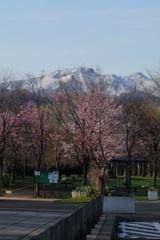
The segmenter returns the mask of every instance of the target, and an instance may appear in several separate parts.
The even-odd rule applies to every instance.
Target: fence
[[[90,202],[79,208],[73,213],[71,214],[67,217],[61,220],[56,224],[46,230],[42,233],[31,239],[34,240],[82,240],[86,240],[86,235],[91,233],[91,230],[95,225],[98,221],[102,213],[103,209],[103,195],[101,195],[96,198],[90,201]]]

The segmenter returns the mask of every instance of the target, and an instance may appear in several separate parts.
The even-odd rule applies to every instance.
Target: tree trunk
[[[24,162],[22,169],[22,178],[25,178],[26,172],[26,163]]]
[[[99,183],[98,190],[100,195],[103,194],[104,194],[104,190],[105,184],[106,178],[107,180],[108,167],[106,166],[107,167],[102,167],[101,170],[101,176],[99,178]]]
[[[36,196],[40,196],[40,184],[39,183],[35,183],[35,192]],[[40,171],[41,164],[39,162],[37,165],[37,171]]]
[[[84,157],[83,164],[83,181],[82,185],[85,186],[87,185],[87,175],[89,167],[89,159],[86,157]]]
[[[4,174],[3,173],[3,156],[0,156],[0,175]]]
[[[153,180],[155,189],[156,187],[156,183],[157,179],[156,181],[157,173],[157,168],[158,167],[154,166],[153,175]]]
[[[83,181],[82,185],[85,186],[87,185],[87,175],[88,169],[85,164],[84,166],[83,164]]]
[[[34,185],[35,189],[34,188],[35,192],[34,190],[35,193],[35,196],[39,196],[40,194],[40,184],[39,183],[35,183],[35,187]]]
[[[138,176],[141,176],[141,163],[138,163]]]
[[[137,164],[135,162],[134,172],[134,176],[137,176]]]
[[[100,178],[99,176],[99,183],[98,190],[100,195],[104,193],[104,179],[102,175]]]
[[[11,173],[11,181],[13,185],[15,183],[16,173],[16,164],[17,160],[15,159],[14,159],[12,172]]]
[[[142,163],[142,177],[145,177],[146,175],[146,167],[145,163]]]
[[[56,156],[56,170],[59,171],[60,167],[60,162],[58,158]]]
[[[11,183],[14,184],[15,184],[16,173],[15,168],[14,168],[11,175]]]
[[[151,177],[152,175],[152,169],[151,162],[149,162],[147,168],[147,174],[148,172],[147,176]]]
[[[116,176],[119,176],[119,163],[117,163],[116,166]]]
[[[131,168],[130,170],[131,166],[130,168],[130,163],[125,163],[124,178],[124,188],[127,192],[128,193],[130,194],[131,189],[130,184],[130,174]]]

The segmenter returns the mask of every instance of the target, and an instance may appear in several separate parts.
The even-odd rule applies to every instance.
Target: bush
[[[16,175],[19,176],[24,176],[24,169],[25,171],[25,175],[28,176],[33,176],[34,174],[35,167],[33,166],[25,166],[25,169],[23,164],[19,164],[16,168]]]
[[[75,190],[77,193],[78,191],[83,192],[84,190],[84,192],[88,191],[91,192],[91,190],[92,190],[90,186],[80,186],[82,187],[77,187]]]
[[[4,188],[8,188],[10,183],[11,179],[9,175],[5,174],[6,175],[1,175],[1,178],[3,185]]]
[[[78,175],[80,178],[83,173],[83,166],[81,165],[75,165],[75,166],[68,164],[64,165],[64,164],[60,166],[59,170],[59,174],[62,175],[66,175],[68,177],[72,175]],[[50,170],[56,170],[56,166],[53,166],[48,169]]]

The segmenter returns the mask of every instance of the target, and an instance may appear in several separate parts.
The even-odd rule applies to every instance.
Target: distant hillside
[[[6,90],[11,91],[11,85],[13,89],[20,88],[22,94],[16,99],[18,105],[22,102],[26,103],[28,99],[34,100],[34,96],[33,91],[45,92],[50,93],[55,90],[59,88],[59,83],[61,82],[68,85],[74,82],[77,86],[79,84],[85,89],[93,83],[97,83],[101,77],[107,85],[107,91],[116,96],[117,97],[117,101],[121,102],[120,96],[125,96],[126,100],[130,101],[130,99],[134,97],[128,94],[132,91],[137,90],[134,96],[135,101],[141,102],[142,100],[146,98],[146,94],[144,93],[142,85],[139,83],[142,82],[146,86],[150,88],[152,87],[152,80],[145,76],[139,72],[124,77],[118,76],[114,74],[110,75],[103,75],[91,68],[75,68],[71,69],[58,70],[46,75],[40,77],[32,78],[25,80],[20,80],[12,82],[12,84],[2,85],[1,83],[1,87],[6,88]]]
[[[91,68],[72,68],[74,69],[70,69],[58,70],[46,75],[39,77],[29,79],[25,80],[15,81],[14,84],[17,85],[21,85],[22,88],[28,90],[28,91],[32,91],[32,85],[36,85],[37,89],[50,90],[55,90],[59,85],[59,81],[66,83],[70,82],[73,78],[77,81],[84,85],[84,87],[88,87],[86,86],[91,82],[92,82],[96,83],[100,77],[104,79],[107,82],[109,90],[114,94],[118,95],[122,93],[128,92],[136,87],[138,91],[139,90],[143,90],[142,87],[139,82],[141,80],[146,86],[150,86],[152,85],[152,81],[141,73],[135,73],[128,76],[123,77],[114,75],[115,74],[109,75],[104,75],[106,74],[100,75],[98,72]]]

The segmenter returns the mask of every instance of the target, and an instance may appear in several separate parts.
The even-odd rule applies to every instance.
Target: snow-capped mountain
[[[131,75],[122,77],[121,76],[117,76],[113,74],[111,75],[106,75],[105,74],[104,79],[110,83],[110,89],[113,94],[120,95],[118,94],[129,92],[135,89],[139,91],[143,91],[144,89],[142,85],[142,84],[147,87],[151,87],[152,86],[152,82],[151,79],[150,79],[142,74],[143,73],[138,72]]]
[[[77,83],[81,83],[84,87],[85,89],[89,83],[94,82],[98,82],[99,78],[103,78],[106,82],[108,86],[108,90],[113,94],[119,95],[119,94],[128,92],[136,88],[138,90],[142,91],[143,89],[142,85],[139,83],[142,82],[145,86],[149,87],[152,85],[152,81],[141,73],[139,72],[133,74],[128,76],[123,77],[114,75],[115,74],[109,75],[102,74],[104,75],[102,75],[98,72],[91,68],[72,68],[74,69],[70,69],[58,70],[46,75],[40,77],[32,78],[25,80],[15,81],[15,84],[20,84],[22,89],[25,89],[29,91],[32,91],[32,86],[34,85],[38,89],[42,89],[48,91],[52,91],[58,88],[59,86],[60,81],[65,83],[69,83],[75,79]]]

